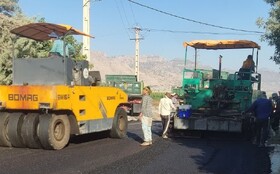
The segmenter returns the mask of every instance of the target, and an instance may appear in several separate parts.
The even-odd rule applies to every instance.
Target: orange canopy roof
[[[48,40],[50,39],[49,34],[52,34],[50,33],[55,32],[58,36],[73,35],[82,35],[94,38],[93,37],[74,28],[72,26],[61,24],[43,23],[29,23],[31,24],[24,25],[19,27],[12,30],[11,29],[11,33],[24,37],[32,39],[39,41],[43,41]]]
[[[255,48],[260,49],[261,47],[256,43],[252,41],[244,40],[193,40],[195,41],[188,42],[184,42],[184,47],[190,46],[197,49],[234,49],[251,48]]]

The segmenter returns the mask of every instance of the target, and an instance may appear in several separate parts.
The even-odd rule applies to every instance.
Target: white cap
[[[59,38],[59,37],[53,30],[48,36],[51,38]]]

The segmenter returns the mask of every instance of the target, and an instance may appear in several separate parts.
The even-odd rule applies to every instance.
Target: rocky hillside
[[[151,86],[154,91],[170,91],[171,86],[181,86],[182,74],[182,70],[184,66],[184,60],[176,59],[168,60],[158,56],[141,56],[140,61],[140,80],[143,80],[145,84]],[[105,74],[120,74],[125,75],[130,74],[134,74],[134,56],[126,56],[110,57],[103,53],[99,52],[92,52],[92,57],[91,62],[93,62],[94,70],[100,70],[103,81],[105,78]],[[280,90],[280,73],[262,69],[258,70],[262,75],[262,89],[269,93],[276,92]],[[194,67],[194,63],[190,61],[187,62],[187,67]],[[204,66],[199,68],[204,68],[211,69],[211,67]]]

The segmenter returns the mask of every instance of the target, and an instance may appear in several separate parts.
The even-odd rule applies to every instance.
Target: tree
[[[13,13],[17,12],[21,11],[20,10],[17,3],[18,3],[18,0],[1,0],[0,5],[0,13],[1,13],[8,16],[12,16],[13,14]]]
[[[9,31],[14,27],[28,22],[30,21],[26,17],[22,16],[16,0],[2,0],[0,3],[0,44],[0,84],[10,84],[12,80],[11,76],[12,70],[12,65],[13,49],[15,45],[14,43],[16,40],[15,36],[12,35]]]
[[[30,39],[19,37],[15,35],[10,33],[10,30],[17,27],[33,22],[45,22],[44,18],[39,19],[35,18],[31,18],[24,16],[21,12],[21,10],[18,5],[18,0],[1,0],[0,3],[0,64],[0,84],[12,84],[12,62],[13,58],[22,58],[31,57],[38,58],[47,57],[51,46],[51,41],[39,42]],[[85,56],[81,54],[82,44],[77,42],[77,40],[72,36],[67,36],[65,41],[73,45],[76,51],[75,56],[74,54],[74,59],[85,59]]]
[[[65,40],[65,42],[70,44],[73,45],[74,49],[75,47],[75,54],[73,55],[73,59],[78,60],[85,60],[86,58],[86,56],[84,55],[82,55],[82,48],[83,44],[78,42],[72,35],[68,36],[67,36]]]
[[[271,58],[276,64],[280,64],[280,1],[278,0],[266,0],[264,1],[271,5],[271,10],[269,13],[269,17],[266,21],[262,18],[259,18],[257,21],[257,25],[261,28],[265,29],[265,34],[262,36],[262,40],[267,41],[268,41],[269,45],[271,46],[275,46],[275,50],[274,54]]]

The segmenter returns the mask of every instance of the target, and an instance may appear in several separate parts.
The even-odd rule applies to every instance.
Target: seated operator
[[[58,38],[60,37],[54,32],[52,32],[52,33],[48,35],[51,39],[52,43],[52,47],[49,53],[49,56],[54,57],[64,57],[64,49],[63,51],[64,42],[63,44],[64,41]],[[70,53],[71,55],[75,54],[75,50],[73,46],[70,44],[66,44],[65,49],[65,57],[69,57]]]
[[[239,75],[242,80],[249,80],[250,78],[250,74],[255,72],[255,61],[254,63],[252,55],[248,55],[246,60],[244,61],[242,66],[239,70],[240,74],[239,72]]]
[[[249,69],[251,73],[252,72],[255,72],[255,63],[253,59],[252,55],[248,55],[247,58],[243,63],[242,68],[245,69]]]

